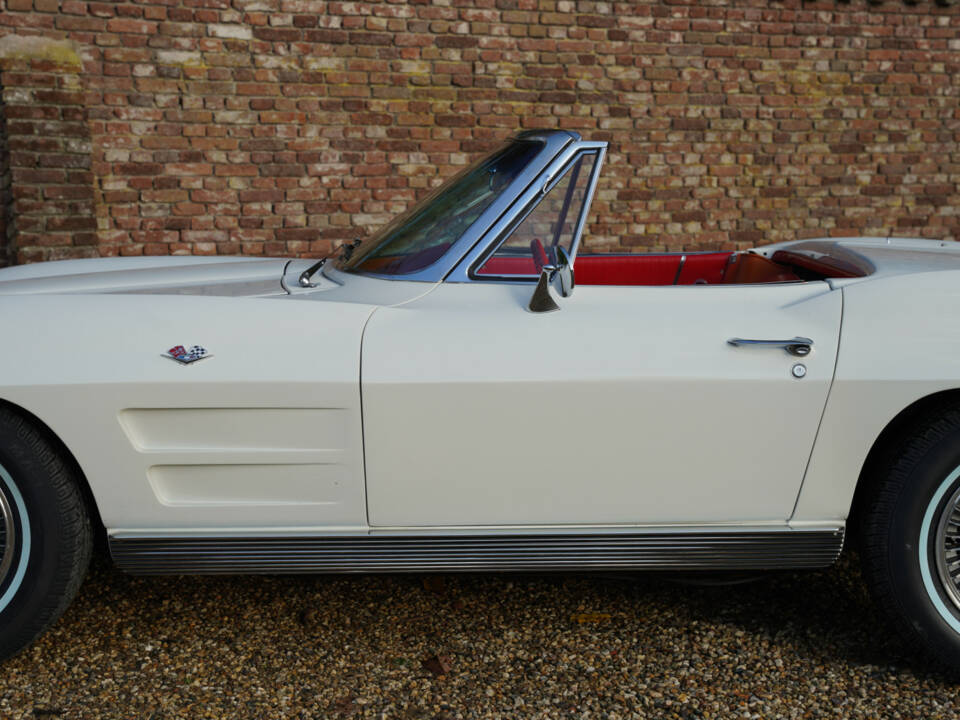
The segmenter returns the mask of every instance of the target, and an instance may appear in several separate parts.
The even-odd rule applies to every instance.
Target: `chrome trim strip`
[[[652,532],[581,534],[457,536],[283,536],[261,537],[113,535],[108,539],[111,553],[118,567],[133,574],[246,574],[519,571],[573,570],[748,570],[828,567],[838,558],[843,542],[844,528],[828,530],[781,530]]]
[[[686,254],[681,254],[680,262],[677,269],[672,285],[678,285],[680,277],[687,257]]]
[[[586,193],[584,198],[580,216],[574,232],[574,237],[570,252],[570,266],[575,268],[575,262],[586,220],[590,210],[598,183],[599,177],[605,158],[607,150],[607,143],[580,143],[581,148],[586,149],[592,144],[597,146],[598,155],[594,164]]]

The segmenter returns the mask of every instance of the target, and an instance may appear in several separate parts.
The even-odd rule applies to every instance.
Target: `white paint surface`
[[[534,315],[525,310],[530,285],[407,283],[324,272],[322,287],[285,293],[278,283],[286,261],[207,258],[126,258],[41,264],[0,270],[0,398],[25,408],[49,425],[79,459],[109,530],[245,532],[368,532],[367,492],[373,528],[401,532],[574,531],[637,525],[826,526],[846,518],[862,463],[881,430],[904,408],[928,394],[960,387],[959,248],[932,241],[853,239],[836,242],[870,259],[876,271],[866,278],[817,283],[755,286],[579,287],[556,314]],[[804,379],[790,376],[794,359],[782,351],[729,347],[728,337],[786,338],[798,334],[815,339]],[[171,345],[197,343],[212,351],[215,357],[184,367],[161,355]],[[817,427],[833,368],[843,288],[843,323],[836,377],[818,435]],[[360,346],[365,325],[363,368],[367,461],[366,486],[360,408]],[[292,283],[307,262],[295,262],[287,275]]]
[[[840,322],[841,296],[822,283],[748,286],[578,287],[557,313],[535,314],[526,310],[530,286],[503,284],[444,285],[420,301],[376,311],[365,332],[362,373],[369,513],[372,526],[751,522],[786,521],[791,515],[832,378]],[[801,381],[791,375],[794,358],[781,349],[734,348],[728,338],[782,339],[797,336],[813,338],[815,352],[804,360],[809,372]]]
[[[0,324],[6,351],[0,354],[0,397],[27,409],[48,425],[74,453],[91,486],[107,528],[137,528],[335,526],[366,528],[359,379],[361,333],[373,307],[355,303],[301,302],[280,299],[160,295],[48,295],[0,296]],[[185,367],[162,354],[176,344],[203,344],[214,356]],[[181,466],[181,470],[161,472],[159,485],[151,486],[147,472],[154,466]],[[268,496],[273,483],[286,504],[253,503]],[[229,474],[210,470],[221,465],[238,468],[232,495]],[[334,467],[341,486],[329,498],[326,490]],[[290,481],[289,465],[298,466],[296,482]],[[295,487],[303,489],[303,503],[296,503]],[[313,502],[334,502],[320,510]],[[305,486],[312,471],[316,486]]]

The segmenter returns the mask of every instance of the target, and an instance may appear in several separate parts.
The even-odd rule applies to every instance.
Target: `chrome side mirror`
[[[568,297],[572,294],[575,284],[574,272],[569,260],[569,254],[561,247],[556,245],[555,249],[556,264],[544,265],[528,306],[529,310],[536,313],[549,312],[561,309],[550,293],[551,285],[561,297]]]
[[[561,246],[557,245],[555,248],[556,260],[556,269],[552,279],[557,287],[556,288],[562,297],[569,297],[572,293],[575,286],[575,280],[573,268],[567,251]]]
[[[554,266],[547,265],[543,268],[528,306],[530,311],[536,313],[550,312],[561,309],[550,293],[551,273],[555,272]]]

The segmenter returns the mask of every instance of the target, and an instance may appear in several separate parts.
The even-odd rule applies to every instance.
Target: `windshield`
[[[565,169],[559,180],[555,181],[535,207],[522,220],[495,252],[476,272],[481,276],[536,276],[539,272],[536,258],[537,246],[550,263],[557,263],[557,247],[562,247],[568,257],[575,257],[579,224],[594,167],[598,156],[594,150],[579,154]]]
[[[446,182],[425,199],[362,242],[348,258],[339,264],[342,270],[389,275],[402,275],[416,272],[436,263],[524,169],[543,147],[537,142],[511,142],[470,166]]]

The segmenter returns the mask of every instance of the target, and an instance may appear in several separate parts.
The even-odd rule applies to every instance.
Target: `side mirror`
[[[556,258],[556,271],[553,279],[561,296],[568,297],[572,294],[575,284],[574,270],[567,252],[562,246],[557,245],[555,248]]]
[[[569,260],[569,254],[561,247],[556,245],[555,249],[556,264],[546,264],[542,266],[540,276],[528,306],[529,310],[536,313],[549,312],[561,309],[550,293],[551,285],[561,297],[569,297],[572,293],[575,286],[574,272]]]

